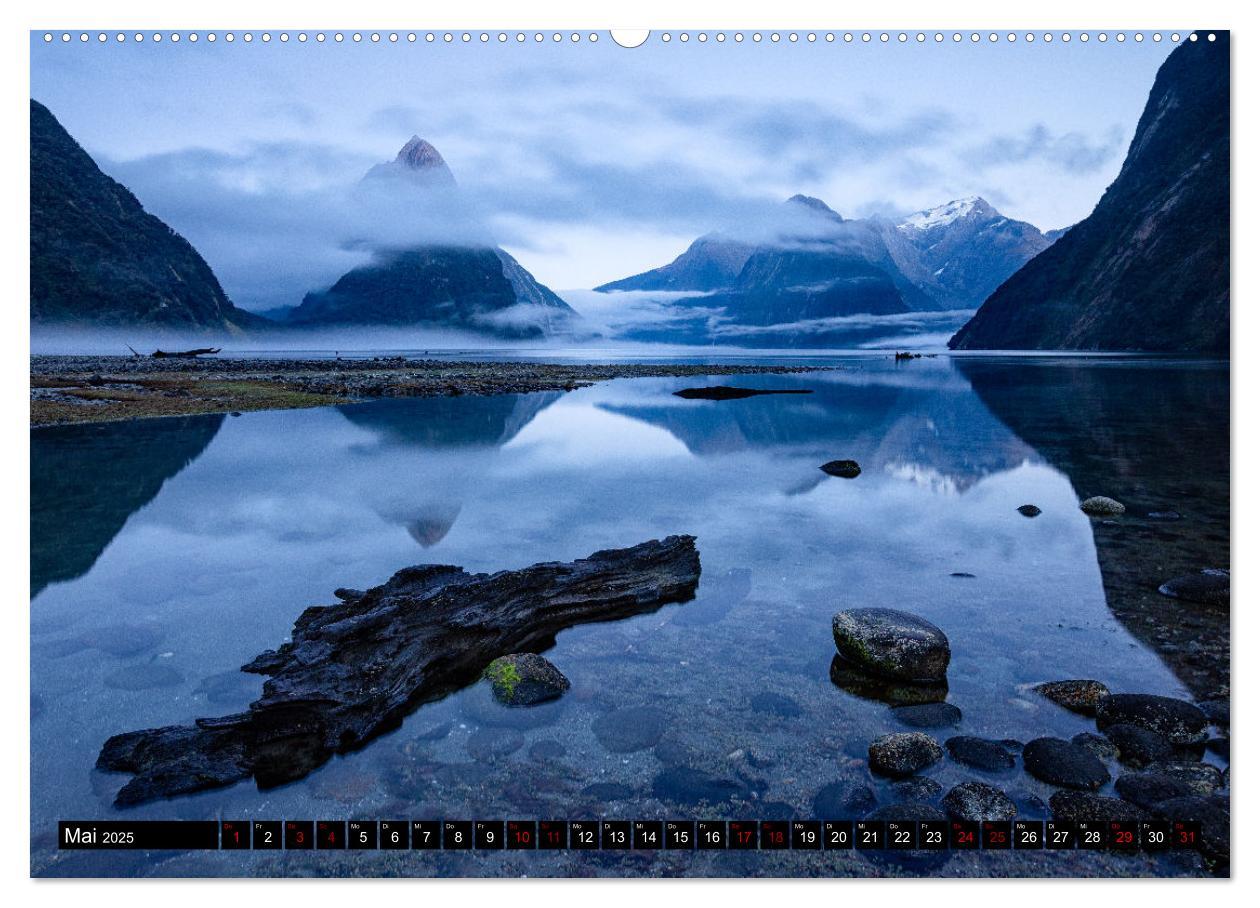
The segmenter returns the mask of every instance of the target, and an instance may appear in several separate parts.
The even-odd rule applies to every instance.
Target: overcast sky
[[[766,205],[799,192],[820,197],[845,216],[907,213],[968,195],[982,195],[1004,213],[1049,230],[1085,217],[1119,169],[1157,69],[1174,45],[1169,42],[934,44],[657,42],[627,51],[602,36],[598,43],[369,43],[225,42],[45,44],[39,34],[32,37],[32,96],[45,104],[100,165],[201,250],[236,303],[252,310],[296,303],[363,259],[364,219],[348,214],[349,193],[370,165],[391,158],[414,132],[431,141],[446,158],[462,190],[497,239],[543,282],[557,290],[588,287],[665,263],[707,230],[756,218]],[[418,210],[391,212],[390,232],[425,238],[441,227],[433,214]]]

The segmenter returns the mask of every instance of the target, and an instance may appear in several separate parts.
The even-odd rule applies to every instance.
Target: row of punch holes
[[[472,32],[376,32],[368,33],[316,32],[276,33],[266,32],[222,33],[131,33],[45,32],[42,39],[47,43],[59,42],[101,43],[186,42],[195,43],[201,40],[212,43],[219,41],[252,43],[257,39],[263,43],[296,41],[300,43],[350,42],[391,43],[472,43],[509,42],[524,43],[599,42],[599,34],[595,32],[508,33]],[[1093,33],[975,32],[967,33],[881,32],[769,33],[753,32],[677,33],[665,31],[656,36],[661,43],[715,42],[758,43],[768,39],[773,44],[785,39],[790,43],[806,42],[883,43],[992,43],[1073,42],[1087,43],[1092,40],[1103,43],[1113,40],[1122,43],[1130,39],[1140,43],[1148,38],[1144,33]],[[637,46],[647,41],[647,34],[640,32],[641,40],[634,37],[624,39],[612,32],[613,41],[624,46]],[[1164,33],[1154,32],[1148,37],[1155,42],[1164,41]],[[1172,32],[1167,38],[1173,42],[1183,40],[1180,32]],[[1198,40],[1198,33],[1188,34],[1190,41]],[[1215,41],[1217,35],[1209,33],[1206,40]]]

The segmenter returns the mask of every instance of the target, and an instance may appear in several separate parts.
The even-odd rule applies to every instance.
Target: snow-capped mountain
[[[885,293],[878,297],[878,310],[853,307],[875,305],[867,280],[860,301],[832,296],[836,315],[878,311],[925,311],[975,308],[1008,277],[1052,242],[1033,225],[1005,217],[980,196],[961,199],[896,220],[884,218],[845,219],[820,200],[797,194],[782,209],[808,217],[808,225],[799,229],[781,227],[776,233],[753,240],[731,231],[705,234],[669,265],[597,287],[598,291],[639,290],[696,291],[749,294],[754,288],[759,296],[778,295],[802,285],[796,265],[812,273],[826,260],[837,266],[843,259],[849,272],[857,260],[864,263],[863,275],[873,280],[877,271],[894,285],[903,305],[895,306]],[[808,267],[800,258],[802,243],[810,248]],[[777,261],[778,267],[769,268],[766,261]],[[790,257],[795,266],[784,267]]]
[[[884,222],[883,231],[886,242],[899,269],[942,309],[975,308],[1020,267],[1051,244],[1052,240],[1031,224],[1005,217],[981,197],[972,196],[912,214],[898,222]]]

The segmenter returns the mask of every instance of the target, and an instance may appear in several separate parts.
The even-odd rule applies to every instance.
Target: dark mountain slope
[[[1002,285],[949,343],[953,349],[1043,349],[1132,350],[1228,353],[1229,341],[1229,35],[1220,31],[1211,43],[1202,32],[1173,51],[1159,71],[1123,167],[1090,216],[1072,228]]]
[[[44,106],[31,99],[30,128],[31,318],[33,325],[72,324],[100,327],[150,327],[212,333],[266,326],[269,322],[231,305],[210,267],[189,243],[157,217],[147,213],[130,191],[105,174]]]
[[[539,282],[506,251],[481,241],[474,244],[428,244],[399,249],[377,249],[371,261],[344,274],[328,290],[309,293],[285,320],[291,325],[423,326],[486,333],[509,338],[539,337],[557,332],[576,314],[560,297]],[[421,218],[428,203],[451,205],[464,211],[454,178],[440,153],[429,143],[414,135],[392,162],[376,165],[364,178],[364,187],[372,192],[395,194],[412,201]]]

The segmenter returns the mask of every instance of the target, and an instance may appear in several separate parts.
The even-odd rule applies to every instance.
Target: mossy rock
[[[551,663],[541,656],[530,653],[519,653],[500,657],[491,662],[482,674],[490,683],[495,699],[508,706],[527,706],[559,698],[570,686],[568,679]]]

